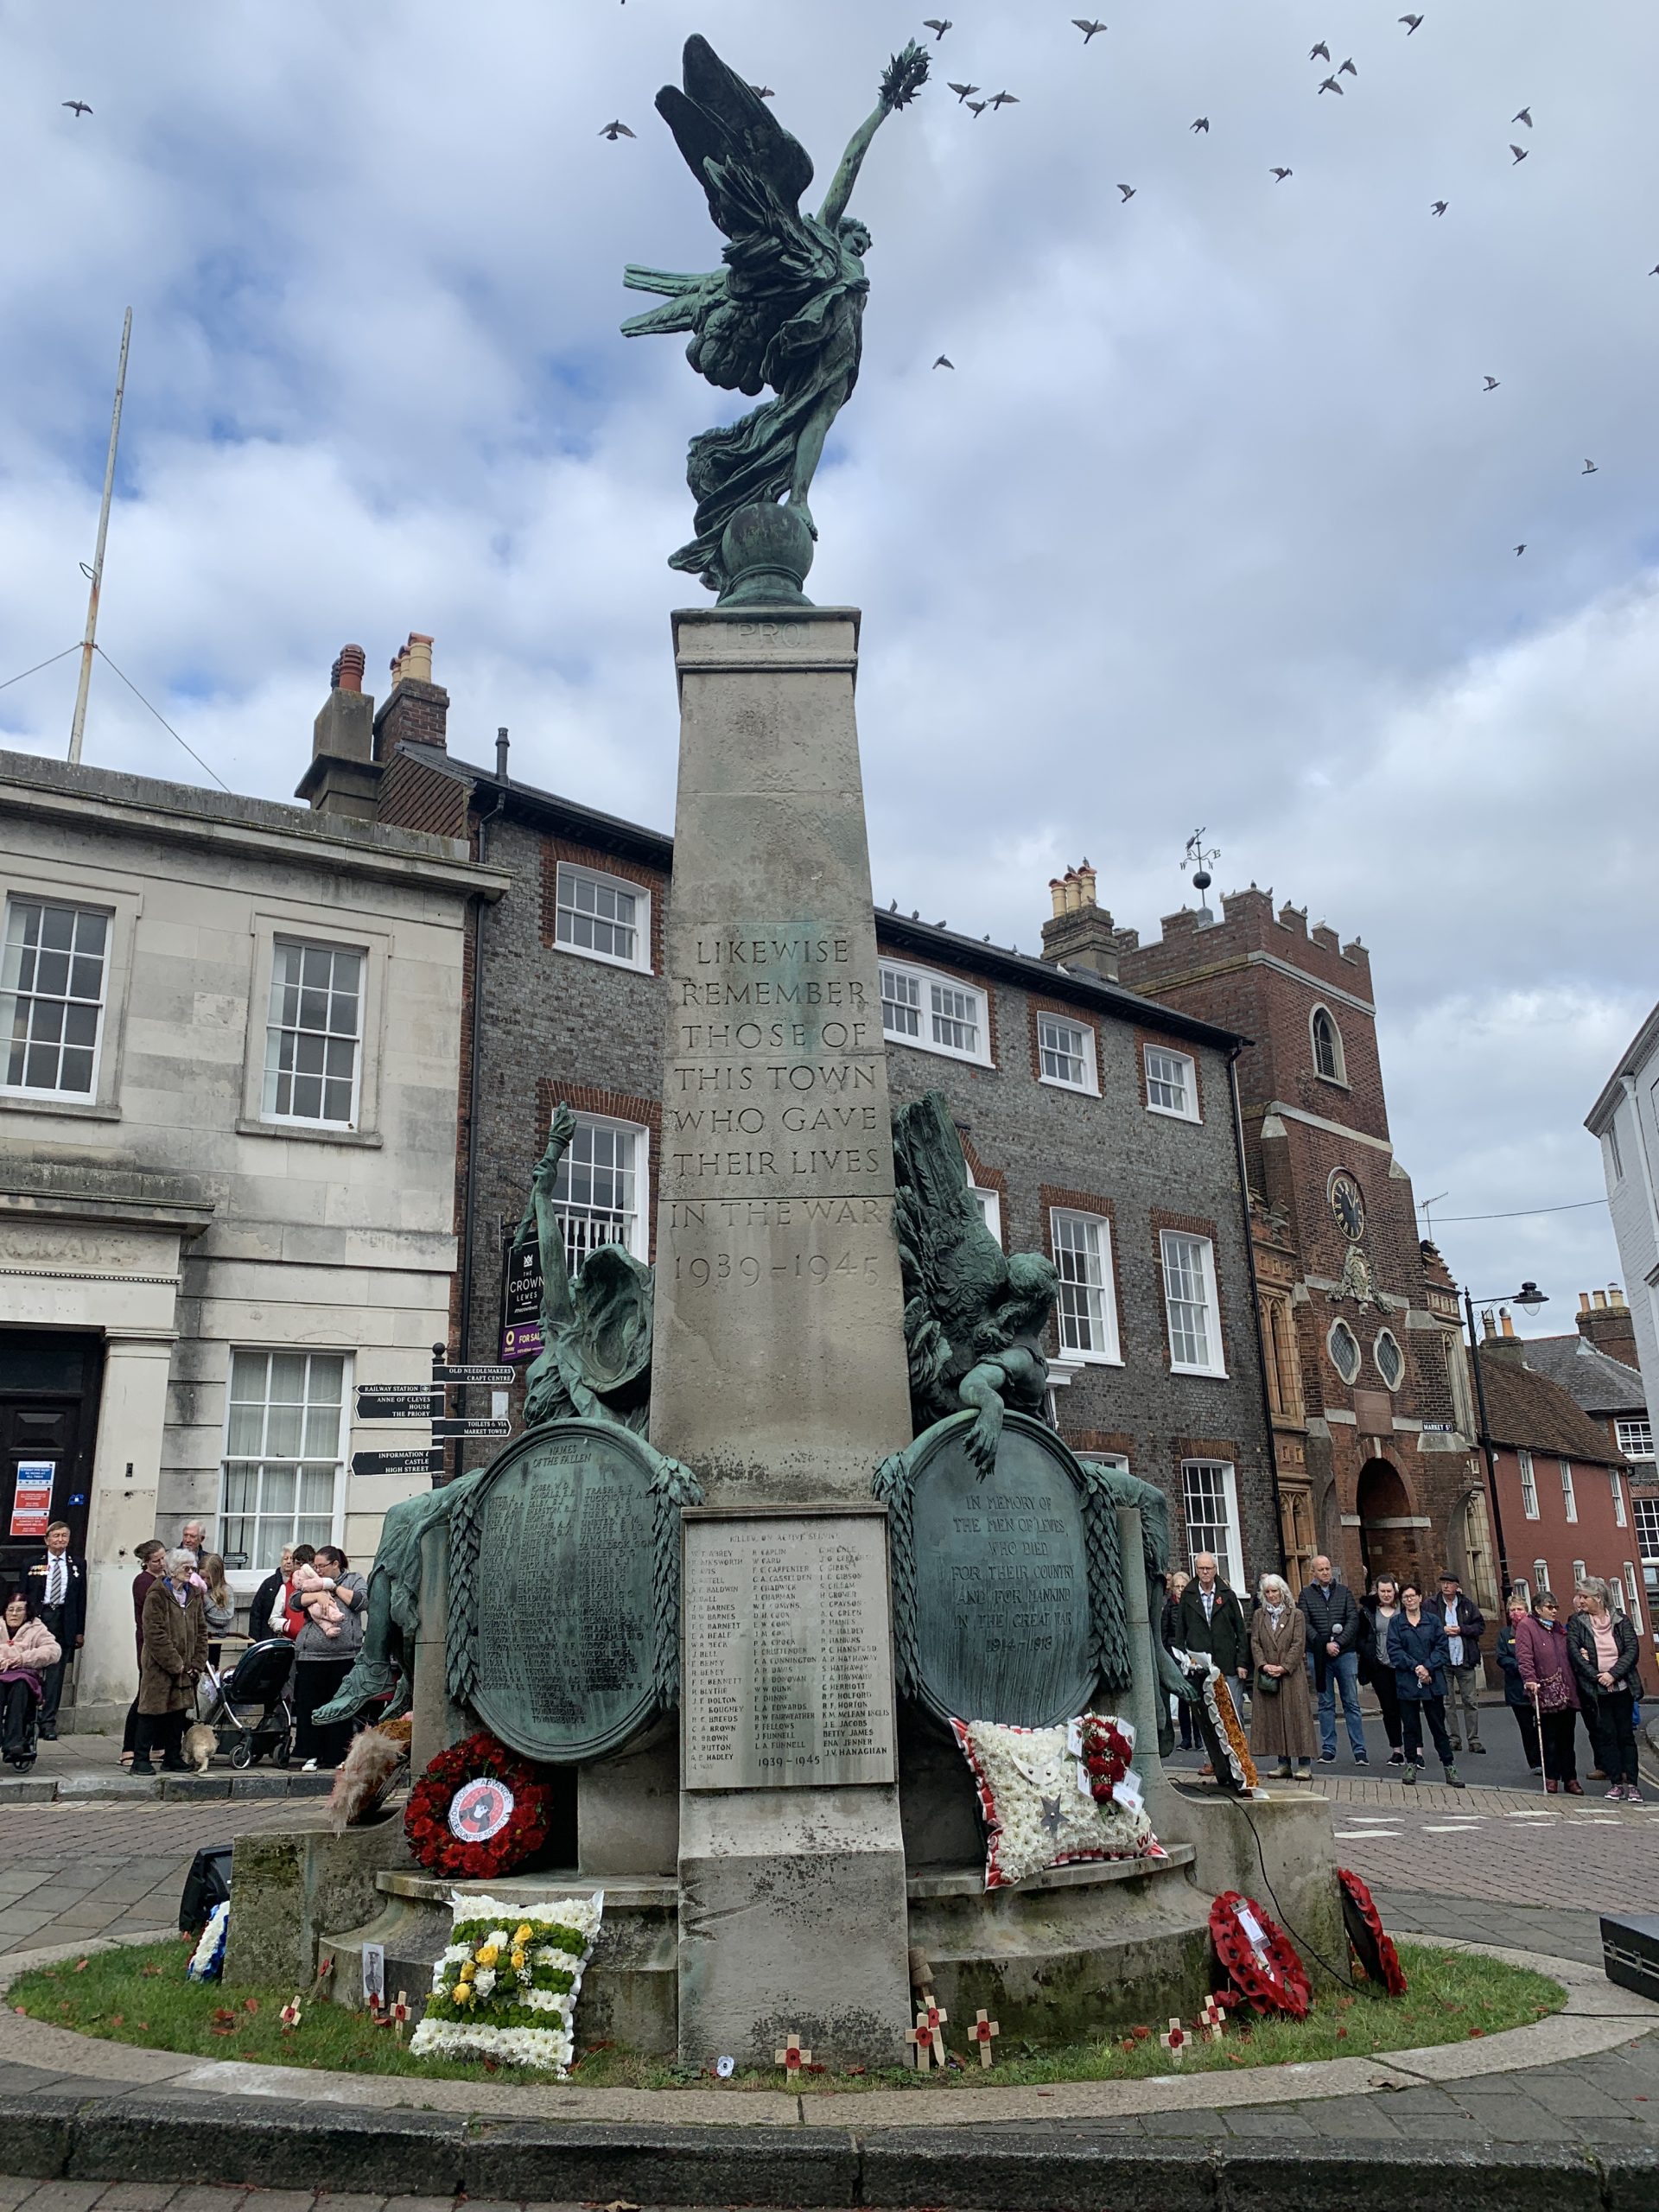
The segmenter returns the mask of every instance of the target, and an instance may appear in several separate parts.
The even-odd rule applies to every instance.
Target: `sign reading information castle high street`
[[[890,1783],[896,1777],[884,1516],[866,1514],[689,1514],[684,1525],[686,1602],[683,1669],[683,1787],[693,1790]]]

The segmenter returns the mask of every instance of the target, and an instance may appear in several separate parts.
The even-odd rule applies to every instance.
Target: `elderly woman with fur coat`
[[[202,1591],[196,1575],[196,1555],[179,1548],[166,1555],[164,1578],[154,1584],[144,1600],[142,1619],[143,1648],[138,1700],[138,1721],[132,1772],[143,1776],[155,1773],[150,1751],[161,1748],[163,1771],[188,1771],[180,1745],[197,1684],[207,1663],[208,1632]]]
[[[1249,1630],[1250,1649],[1255,1669],[1251,1718],[1251,1752],[1259,1764],[1270,1755],[1277,1756],[1279,1779],[1291,1778],[1294,1759],[1297,1779],[1309,1780],[1316,1743],[1306,1661],[1306,1624],[1302,1611],[1294,1604],[1288,1586],[1279,1575],[1263,1575]]]

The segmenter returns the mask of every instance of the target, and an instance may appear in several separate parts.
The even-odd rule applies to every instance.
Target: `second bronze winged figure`
[[[630,264],[624,274],[627,288],[664,295],[667,302],[623,324],[626,335],[691,333],[687,359],[712,385],[755,396],[769,387],[776,396],[734,424],[703,432],[690,443],[687,480],[696,501],[696,537],[671,557],[670,566],[700,576],[710,590],[726,590],[720,543],[728,524],[742,508],[786,500],[817,537],[807,498],[832,423],[857,382],[870,231],[846,211],[862,163],[880,124],[914,97],[928,75],[928,57],[914,41],[888,64],[875,108],[853,137],[817,215],[799,205],[814,178],[812,161],[753,88],[721,60],[705,39],[693,35],[683,50],[683,89],[664,86],[656,100],[727,239],[721,270],[688,276]]]

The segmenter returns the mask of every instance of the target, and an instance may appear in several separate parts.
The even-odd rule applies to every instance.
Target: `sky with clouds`
[[[1035,950],[1051,875],[1087,854],[1116,917],[1148,934],[1184,899],[1183,842],[1205,823],[1222,890],[1255,880],[1371,948],[1395,1138],[1455,1271],[1481,1294],[1535,1275],[1554,1301],[1534,1326],[1567,1328],[1577,1291],[1618,1277],[1605,1208],[1454,1222],[1599,1198],[1601,1166],[1581,1118],[1659,990],[1654,925],[1659,696],[1659,12],[1649,0],[1426,0],[1412,35],[1395,0],[1115,0],[1086,49],[1063,0],[958,0],[932,85],[878,137],[854,204],[874,230],[863,374],[813,495],[823,537],[811,594],[865,609],[860,712],[878,897]],[[100,637],[110,656],[232,789],[289,795],[340,644],[366,646],[373,689],[410,628],[433,632],[455,750],[488,760],[497,724],[512,727],[516,774],[657,825],[671,824],[676,723],[666,615],[689,589],[663,563],[689,531],[685,440],[732,408],[690,374],[677,341],[621,340],[623,262],[710,267],[717,236],[651,99],[696,29],[775,99],[826,181],[887,57],[920,23],[888,0],[0,0],[13,218],[0,232],[0,680],[79,639],[123,307],[135,330]],[[98,671],[86,757],[186,781],[201,772],[107,669]],[[61,753],[74,691],[73,657],[0,692],[0,745]],[[976,119],[945,87],[952,77],[1019,99]],[[1321,94],[1316,41],[1356,67]]]

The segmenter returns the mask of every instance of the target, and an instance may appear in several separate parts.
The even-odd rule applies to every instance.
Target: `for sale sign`
[[[543,1287],[538,1243],[532,1238],[508,1246],[504,1259],[501,1355],[504,1361],[517,1362],[532,1358],[543,1350],[540,1310]]]

